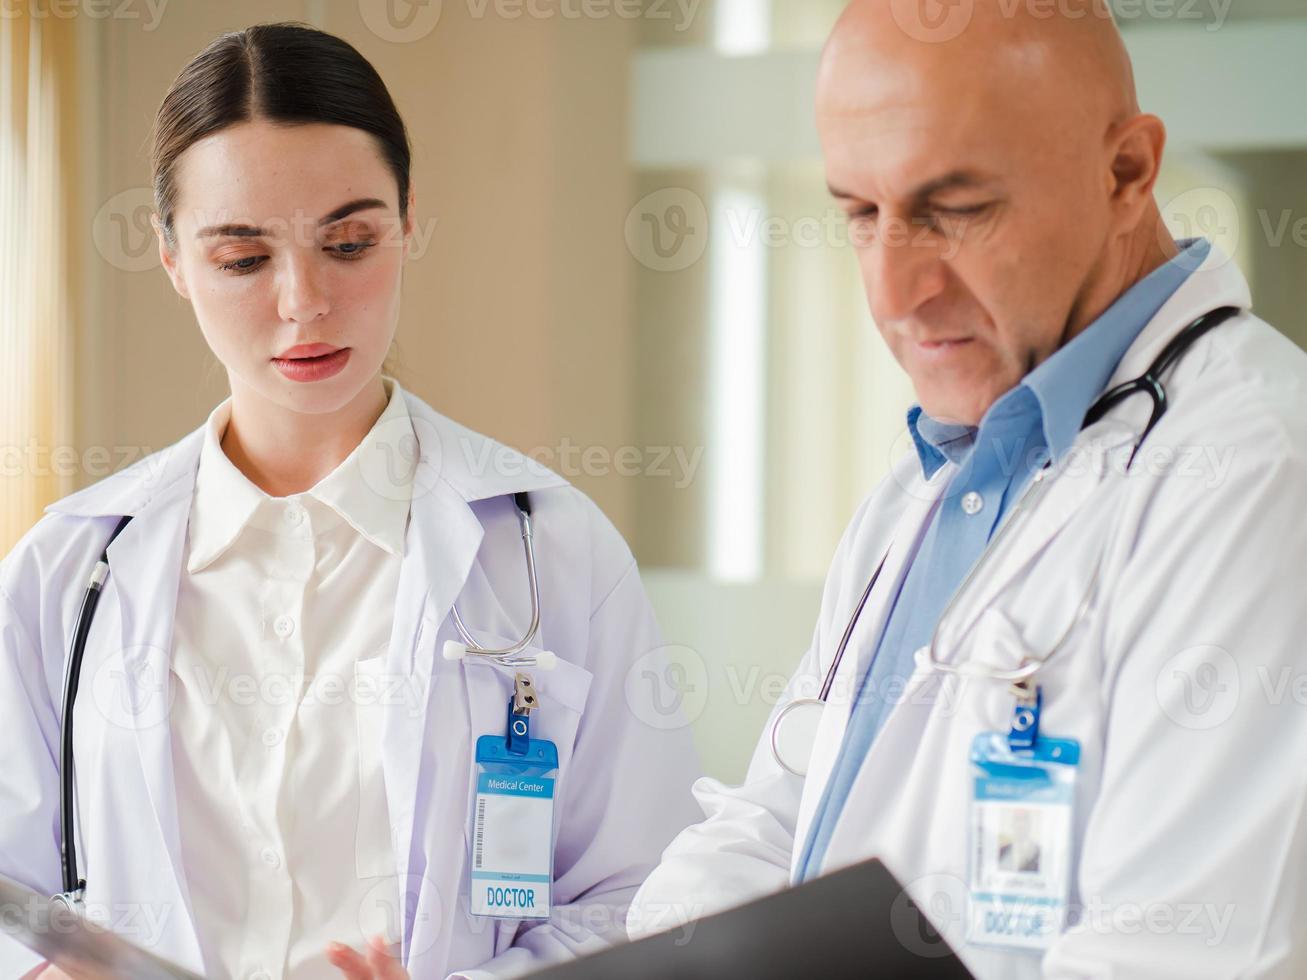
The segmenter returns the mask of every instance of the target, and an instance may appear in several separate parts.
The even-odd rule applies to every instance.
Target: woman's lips
[[[319,342],[308,344],[300,344],[286,350],[279,355],[277,359],[289,359],[315,357],[332,353],[340,349],[334,345]]]
[[[284,376],[291,380],[299,382],[308,382],[324,380],[333,376],[343,370],[350,357],[351,348],[332,349],[329,345],[311,345],[328,348],[331,352],[312,357],[285,357],[273,358],[273,363]]]

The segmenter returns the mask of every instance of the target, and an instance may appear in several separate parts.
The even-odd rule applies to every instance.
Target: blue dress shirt
[[[1073,447],[1089,407],[1103,391],[1128,347],[1210,251],[1209,242],[1199,239],[1177,243],[1182,253],[1138,282],[1087,328],[1029,373],[1020,384],[995,401],[977,427],[939,423],[914,405],[906,419],[925,476],[930,477],[949,460],[959,467],[946,489],[895,599],[871,664],[863,678],[841,749],[816,815],[797,871],[800,881],[818,875],[830,837],[867,752],[914,670],[914,652],[928,643],[945,605],[988,543],[1003,515],[1033,475],[1049,460],[1058,461]]]

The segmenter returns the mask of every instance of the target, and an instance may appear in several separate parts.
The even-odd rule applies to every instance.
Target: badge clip
[[[1042,704],[1042,688],[1027,678],[1013,683],[1011,689],[1017,700],[1008,738],[1010,747],[1014,750],[1034,748],[1039,736],[1040,715]]]
[[[507,747],[508,751],[516,755],[526,755],[530,744],[530,715],[539,706],[532,680],[526,673],[516,672],[514,678],[514,693],[508,704]]]

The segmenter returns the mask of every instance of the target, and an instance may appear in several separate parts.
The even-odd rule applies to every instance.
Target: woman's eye
[[[375,245],[376,241],[367,241],[345,242],[330,246],[325,249],[343,260],[356,260],[362,257],[368,249]],[[219,264],[218,269],[236,275],[248,274],[259,268],[266,260],[268,256],[248,256],[228,262]]]
[[[346,242],[332,247],[342,258],[349,259],[355,259],[359,257],[369,248],[375,245],[376,241],[361,241],[357,242]]]
[[[248,256],[231,262],[220,264],[219,268],[224,271],[228,271],[237,274],[245,274],[255,269],[261,265],[266,256]]]

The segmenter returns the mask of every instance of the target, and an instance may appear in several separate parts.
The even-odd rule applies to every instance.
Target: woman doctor
[[[47,895],[60,890],[58,764],[62,680],[74,622],[92,567],[123,516],[133,517],[108,547],[110,572],[87,643],[74,719],[79,858],[87,912],[137,944],[212,978],[516,976],[623,937],[622,910],[673,835],[694,818],[688,788],[697,773],[687,730],[648,714],[628,691],[627,675],[658,668],[658,634],[629,549],[594,505],[560,478],[438,414],[382,370],[395,331],[415,209],[406,129],[375,69],[345,41],[299,24],[267,24],[219,37],[185,67],[162,102],[153,139],[155,222],[164,267],[229,377],[231,393],[189,437],[52,506],[0,566],[0,708],[7,746],[0,776],[0,873]],[[495,796],[498,819],[479,830],[477,738],[504,743],[519,672],[535,684],[529,737],[557,748],[553,812]],[[507,868],[521,849],[552,865],[543,919],[473,901],[473,838]],[[445,643],[459,640],[454,611],[480,648],[508,648],[529,631],[532,607],[516,494],[527,493],[542,597],[540,630],[516,669],[482,657],[444,658]],[[0,940],[0,975],[63,977],[9,939]]]

